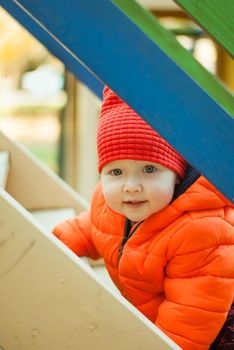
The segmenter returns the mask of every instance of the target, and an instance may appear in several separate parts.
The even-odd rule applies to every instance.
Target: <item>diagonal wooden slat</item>
[[[154,41],[156,45],[157,45],[195,81],[199,84],[201,88],[205,90],[212,98],[232,115],[234,115],[234,103],[233,96],[223,85],[217,78],[208,71],[194,58],[190,52],[181,46],[179,42],[176,39],[174,35],[162,26],[160,24],[157,18],[133,0],[112,0],[135,24]]]
[[[234,2],[231,0],[201,0],[173,0],[181,7],[193,18],[208,32],[229,52],[232,57],[234,56]]]
[[[6,9],[10,15],[16,18],[19,23],[23,25],[26,29],[46,47],[50,50],[50,52],[61,60],[65,65],[76,77],[79,80],[83,83],[95,94],[101,99],[102,97],[102,92],[104,84],[76,59],[68,52],[62,49],[60,45],[55,40],[51,40],[51,36],[47,32],[41,28],[39,24],[28,16],[23,9],[14,2],[12,1],[8,1]]]
[[[163,136],[209,179],[230,199],[234,201],[234,185],[233,181],[234,173],[234,158],[233,145],[234,123],[232,117],[203,90],[149,38],[133,23],[111,2],[107,0],[103,0],[101,7],[98,0],[70,0],[65,3],[61,0],[52,0],[45,5],[45,1],[33,2],[29,0],[13,1],[18,4],[32,19],[36,20],[45,31],[76,59],[80,60],[105,82],[110,86]],[[6,8],[9,1],[1,0],[1,4]],[[223,170],[217,172],[217,168]]]

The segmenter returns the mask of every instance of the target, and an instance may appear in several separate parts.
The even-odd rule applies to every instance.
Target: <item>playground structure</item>
[[[179,349],[177,346],[122,298],[111,284],[102,266],[89,262],[90,266],[77,257],[53,237],[50,232],[54,224],[87,208],[88,204],[76,193],[19,145],[0,133],[0,149],[2,155],[1,192],[1,227],[0,250],[1,254],[0,287],[1,291],[0,346],[5,350],[18,349],[90,349],[94,348],[129,349],[142,349],[147,343],[147,349]],[[103,1],[101,6],[95,1],[68,1],[65,6],[60,0],[52,1],[45,7],[41,6],[43,2],[21,1],[1,1],[2,6],[14,16],[69,67],[78,77],[99,94],[103,84],[81,66],[80,61],[120,95],[194,165],[212,181],[230,200],[234,200],[233,170],[233,146],[232,142],[234,127],[233,119],[234,111],[233,96],[221,84],[202,68],[178,45],[175,54],[172,48],[175,43],[169,34],[153,30],[159,26],[139,5],[132,1]],[[233,47],[230,43],[232,19],[227,16],[227,23],[230,27],[226,34],[220,24],[215,34],[223,46],[233,55]],[[218,1],[214,1],[214,25],[216,25],[220,15],[233,13],[233,4],[229,8],[221,7]],[[198,19],[209,30],[209,7],[204,5],[204,18]],[[195,1],[180,1],[179,3],[193,14]],[[222,173],[216,171],[218,158]],[[65,29],[60,25],[67,18]],[[153,86],[161,86],[156,92]],[[167,35],[163,41],[161,33]],[[176,91],[173,82],[176,78]],[[116,29],[113,23],[118,23]],[[197,104],[194,109],[194,100]]]

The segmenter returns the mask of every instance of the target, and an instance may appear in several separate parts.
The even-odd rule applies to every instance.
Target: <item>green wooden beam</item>
[[[204,90],[220,105],[232,116],[234,116],[234,97],[224,86],[221,81],[205,69],[192,55],[192,54],[182,47],[173,34],[163,27],[161,25],[155,16],[150,13],[133,0],[111,0],[117,6],[153,41],[171,58]],[[193,99],[191,95],[191,104]]]
[[[225,48],[225,50],[229,52],[232,57],[234,56],[234,1],[232,0],[173,0],[181,7],[202,27],[216,39],[219,44]]]

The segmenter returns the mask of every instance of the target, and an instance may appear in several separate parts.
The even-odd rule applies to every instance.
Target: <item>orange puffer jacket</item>
[[[200,177],[188,190],[160,212],[156,213],[144,221],[124,245],[118,258],[118,252],[122,242],[125,221],[124,217],[112,211],[107,205],[103,196],[101,184],[98,184],[92,200],[90,212],[86,212],[57,226],[53,233],[79,256],[86,256],[95,259],[103,256],[107,268],[111,277],[123,295],[140,311],[160,328],[184,350],[207,350],[215,338],[224,323],[233,300],[234,290],[234,208],[229,201],[210,184],[204,177]]]

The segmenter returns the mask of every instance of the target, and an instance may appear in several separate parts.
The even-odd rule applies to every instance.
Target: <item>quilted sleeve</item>
[[[79,256],[86,256],[91,258],[95,260],[101,257],[96,249],[96,248],[92,239],[92,234],[93,226],[91,222],[89,212],[83,212],[76,217],[72,219],[67,220],[56,226],[53,231],[53,234],[58,238],[68,247],[76,254]]]
[[[165,271],[165,301],[160,305],[156,324],[160,328],[184,350],[207,350],[216,337],[225,321],[229,310],[233,301],[234,291],[234,230],[233,226],[222,219],[223,218],[200,218],[186,224],[173,235],[170,242],[168,252],[168,262]]]

